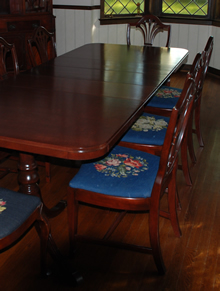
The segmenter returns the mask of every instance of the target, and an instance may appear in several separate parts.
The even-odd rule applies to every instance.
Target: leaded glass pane
[[[143,14],[144,12],[144,0],[104,0],[104,15],[107,16],[112,16],[127,15],[132,14],[130,15],[137,14]]]
[[[208,15],[208,0],[162,0],[162,13],[171,14],[187,15],[206,16]]]

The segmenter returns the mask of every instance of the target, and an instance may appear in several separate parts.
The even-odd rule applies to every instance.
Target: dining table
[[[83,161],[103,157],[117,143],[141,114],[148,101],[158,89],[162,85],[169,79],[171,75],[187,62],[188,50],[183,48],[123,45],[117,44],[91,43],[82,46],[55,58],[43,64],[21,73],[0,83],[0,148],[14,150],[19,152],[18,175],[19,191],[28,194],[41,196],[37,166],[35,159],[35,154],[63,159]],[[57,207],[66,207],[62,200]]]
[[[162,85],[169,79],[171,75],[187,62],[188,50],[181,48],[174,48],[95,43],[91,43],[82,46],[11,78],[0,82],[0,144],[1,150],[10,150],[19,152],[18,173],[19,192],[40,196],[43,202],[40,189],[38,169],[34,155],[39,155],[76,161],[85,161],[100,158],[109,152],[112,147],[117,144],[126,132],[142,113],[149,100],[158,89]],[[61,267],[63,272],[69,274],[75,284],[82,281],[82,276],[72,269],[60,253],[51,234],[48,244],[48,250]],[[49,218],[58,215],[66,206],[66,201],[61,201],[49,210],[44,202],[44,211]]]

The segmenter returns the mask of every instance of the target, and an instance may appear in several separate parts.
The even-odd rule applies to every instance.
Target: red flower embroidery
[[[128,158],[124,161],[124,165],[125,164],[132,167],[139,168],[143,166],[138,160],[134,160],[130,158]]]
[[[101,164],[95,164],[95,167],[97,171],[100,171],[106,168],[107,167]]]
[[[126,154],[116,154],[116,156],[121,157],[127,158],[129,156]]]

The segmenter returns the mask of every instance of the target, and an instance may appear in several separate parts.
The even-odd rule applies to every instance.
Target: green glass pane
[[[123,11],[124,6],[120,3],[117,3],[112,6],[112,7],[115,13],[118,14],[119,14],[122,9]]]
[[[179,11],[178,14],[185,15],[190,15],[190,14],[186,9],[182,9],[184,10]]]
[[[207,15],[208,11],[208,1],[206,0],[163,0],[162,3],[162,12],[167,13],[175,14],[188,15],[200,15],[204,16]]]
[[[106,15],[113,14],[117,15],[118,14],[134,14],[138,13],[137,9],[137,5],[139,2],[140,6],[140,10],[139,13],[143,13],[144,11],[144,0],[105,0],[104,3],[104,14]]]
[[[195,13],[195,15],[202,16],[203,16],[207,15],[208,11],[208,5],[205,6],[201,9]]]
[[[173,14],[173,10],[169,9],[164,10],[162,12],[164,13]]]
[[[130,14],[135,13],[136,13],[137,7],[138,6],[134,3],[130,2],[126,7],[128,9],[129,13],[132,13]]]

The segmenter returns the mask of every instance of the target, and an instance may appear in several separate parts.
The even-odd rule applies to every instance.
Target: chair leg
[[[188,144],[188,149],[191,160],[194,165],[196,162],[196,157],[194,149],[193,138],[193,114],[192,114],[189,120],[188,130],[187,134]]]
[[[162,275],[164,275],[166,271],[166,268],[163,261],[160,245],[159,230],[159,210],[158,212],[159,206],[159,201],[157,201],[151,207],[149,215],[149,228],[150,242],[151,244],[153,257],[159,274]]]
[[[73,256],[75,251],[75,241],[76,241],[75,237],[77,233],[78,221],[78,201],[75,200],[74,192],[75,190],[70,187],[68,188],[67,201],[67,208],[68,222],[69,230],[70,248],[70,256]]]
[[[49,224],[45,217],[42,214],[43,204],[40,210],[40,217],[37,221],[37,223],[35,226],[37,231],[40,238],[41,258],[41,272],[43,276],[48,276],[50,273],[47,267],[47,259],[48,245],[50,233],[50,229]]]
[[[176,187],[176,206],[178,211],[181,211],[182,209],[181,203],[179,197],[178,190]]]
[[[188,145],[187,136],[187,132],[186,130],[186,135],[184,136],[183,141],[181,147],[181,156],[182,168],[185,179],[187,185],[192,186],[192,181],[189,170],[188,157],[187,153]]]
[[[200,114],[201,102],[201,98],[199,98],[196,103],[195,112],[195,130],[194,132],[196,133],[199,144],[200,147],[204,147],[204,144],[201,131],[200,118]]]
[[[181,237],[182,235],[179,225],[178,217],[177,212],[177,199],[178,195],[177,195],[176,176],[176,170],[174,169],[171,180],[168,187],[168,204],[169,208],[171,225],[172,225],[174,232],[177,237]],[[177,170],[177,164],[175,167],[176,167]]]

